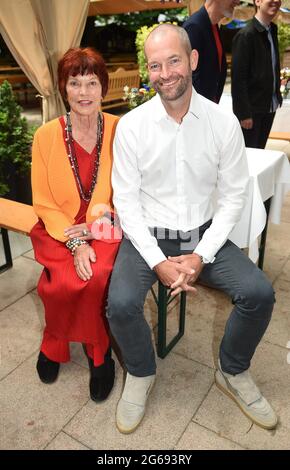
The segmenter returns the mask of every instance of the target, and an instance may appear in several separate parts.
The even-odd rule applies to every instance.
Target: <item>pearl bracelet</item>
[[[66,246],[70,251],[72,255],[74,255],[76,248],[84,244],[88,244],[86,243],[88,242],[77,237],[70,239],[66,242]]]

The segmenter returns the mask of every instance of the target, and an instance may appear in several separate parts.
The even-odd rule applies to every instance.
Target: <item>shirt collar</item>
[[[256,20],[256,28],[259,32],[263,32],[265,30],[267,31],[271,29],[271,24],[269,25],[264,24],[262,21],[260,21],[255,15],[254,19]]]
[[[157,93],[156,96],[152,98],[151,102],[152,101],[154,105],[154,118],[155,122],[159,122],[163,119],[168,118],[168,115],[159,95]],[[187,116],[190,114],[197,118],[199,118],[199,117],[201,113],[201,109],[200,100],[198,95],[194,88],[192,86],[192,92],[188,113],[185,115]]]

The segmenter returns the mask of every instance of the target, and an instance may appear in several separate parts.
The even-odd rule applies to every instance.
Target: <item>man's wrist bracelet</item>
[[[70,251],[73,256],[76,249],[76,248],[84,244],[88,244],[86,243],[88,242],[79,238],[75,237],[75,238],[70,239],[66,242],[66,246]]]

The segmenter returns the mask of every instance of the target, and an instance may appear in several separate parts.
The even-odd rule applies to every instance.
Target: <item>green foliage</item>
[[[16,103],[10,83],[8,81],[4,81],[0,88],[0,196],[4,195],[9,189],[6,183],[6,179],[5,170],[7,162],[11,162],[14,164],[16,172],[24,174],[29,172],[31,165],[31,146],[35,129],[35,128],[29,129],[27,120],[21,116],[21,107]]]
[[[137,30],[136,38],[135,42],[137,51],[137,58],[139,67],[139,71],[141,79],[142,82],[147,83],[149,79],[144,50],[144,44],[149,33],[159,25],[155,24],[149,27],[147,26],[143,26]]]
[[[290,48],[290,24],[280,23],[278,23],[278,34],[279,48],[281,63],[283,62],[283,55],[285,51],[289,46]]]
[[[122,14],[112,15],[96,16],[96,21],[97,25],[101,26],[105,26],[113,23],[122,26],[131,31],[137,31],[140,27],[145,26],[149,26],[153,23],[158,22],[158,17],[161,13],[163,16],[163,21],[175,21],[179,23],[182,23],[188,15],[188,11],[187,8],[173,8],[175,9],[161,10],[153,10],[138,12],[133,12]]]

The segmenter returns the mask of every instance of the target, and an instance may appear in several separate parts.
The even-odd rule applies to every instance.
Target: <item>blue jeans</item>
[[[222,370],[230,374],[238,374],[248,369],[253,355],[270,321],[275,300],[273,288],[263,272],[235,245],[231,241],[227,241],[217,254],[214,262],[205,265],[200,275],[200,280],[209,286],[221,290],[229,295],[234,306],[226,324],[224,335],[220,347],[220,358]],[[152,342],[150,329],[144,317],[143,308],[148,291],[157,279],[155,272],[151,270],[142,257],[129,240],[124,238],[121,244],[114,267],[109,290],[107,316],[111,330],[121,350],[126,367],[130,374],[141,377],[155,374],[156,370],[155,354]],[[192,247],[187,251],[184,247],[184,237],[175,239],[158,240],[158,244],[166,256],[176,256],[193,252]],[[202,229],[199,238],[202,236]]]

